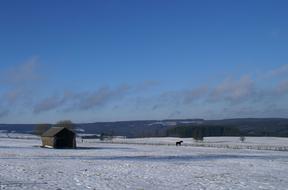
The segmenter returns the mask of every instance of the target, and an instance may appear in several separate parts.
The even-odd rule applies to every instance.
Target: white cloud
[[[1,71],[1,75],[0,82],[5,85],[14,86],[22,86],[27,83],[35,81],[38,81],[41,77],[40,73],[38,72],[39,64],[39,59],[36,57],[32,57],[27,61],[14,67],[2,72]]]
[[[284,64],[286,65],[282,65],[282,66],[270,71],[269,73],[268,71],[268,76],[274,77],[283,76],[288,76],[288,64]]]
[[[116,99],[122,98],[124,96],[129,92],[131,88],[129,86],[125,85],[121,86],[119,86],[119,87],[115,89],[111,89],[108,87],[103,87],[93,92],[85,92],[81,93],[78,95],[79,99],[77,100],[76,101],[76,109],[85,110],[91,109],[96,107],[101,106],[107,103]]]
[[[281,81],[276,88],[276,91],[278,95],[288,95],[288,80],[284,80],[286,81]]]
[[[34,94],[36,94],[37,90],[35,90],[35,85],[41,78],[41,74],[39,70],[40,64],[39,65],[39,60],[37,57],[33,57],[21,64],[19,64],[6,70],[0,72],[0,83],[2,86],[2,94],[0,94],[1,100],[2,104],[10,105],[13,104],[13,105],[18,103],[25,104],[31,104],[31,101]]]
[[[216,114],[220,114],[228,116],[232,114],[237,115],[255,115],[260,114],[259,108],[253,108],[257,101],[258,106],[273,103],[278,107],[273,109],[275,113],[283,107],[279,102],[284,102],[288,94],[288,80],[282,80],[278,77],[266,86],[267,78],[260,80],[252,80],[251,76],[245,75],[239,78],[228,78],[214,86],[205,86],[201,84],[196,88],[188,88],[176,91],[174,87],[164,92],[154,91],[159,82],[154,80],[148,80],[138,84],[121,85],[114,87],[105,86],[84,91],[76,89],[69,91],[61,91],[57,94],[51,94],[51,89],[46,89],[48,93],[45,98],[39,98],[36,93],[42,89],[43,85],[36,89],[34,84],[41,80],[43,77],[39,69],[41,65],[38,58],[34,57],[23,63],[0,73],[0,83],[2,87],[0,95],[0,106],[7,109],[0,110],[0,117],[5,118],[7,114],[17,112],[20,107],[29,114],[32,109],[34,114],[39,114],[51,111],[52,115],[60,110],[64,114],[68,114],[67,112],[79,113],[83,111],[97,111],[96,109],[104,107],[108,109],[110,107],[119,112],[126,110],[138,111],[139,113],[152,112],[157,115],[176,118],[182,116],[192,113],[197,116],[202,114],[204,108],[217,112]],[[270,76],[285,76],[288,72],[288,65],[284,65],[270,72]],[[221,108],[229,107],[232,102],[234,105],[232,110],[224,109],[220,112]],[[149,90],[155,93],[145,93]],[[117,109],[114,108],[117,103]]]
[[[69,92],[65,92],[61,95],[55,96],[56,95],[50,96],[40,101],[34,105],[34,113],[39,113],[58,109],[60,108],[67,111],[75,111],[88,110],[103,106],[113,101],[121,99],[130,93],[133,88],[127,85],[121,85],[114,89],[107,86],[106,87],[102,87],[94,91],[75,92],[71,91]]]
[[[9,111],[7,110],[1,110],[0,113],[0,118],[7,116],[9,113]]]
[[[227,79],[223,82],[214,88],[209,96],[209,100],[214,101],[224,101],[222,100],[228,101],[234,103],[240,102],[244,100],[246,100],[252,97],[253,95],[255,86],[253,81],[250,76],[244,76],[238,80],[232,79],[231,78]]]

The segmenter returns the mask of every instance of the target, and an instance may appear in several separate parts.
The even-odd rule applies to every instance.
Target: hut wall
[[[42,137],[42,146],[49,146],[54,147],[54,137]]]
[[[66,130],[64,130],[62,131],[55,136],[55,142],[54,147],[57,148],[76,148],[76,143],[75,134],[73,132]]]

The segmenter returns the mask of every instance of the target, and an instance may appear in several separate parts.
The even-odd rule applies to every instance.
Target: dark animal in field
[[[180,145],[184,142],[182,141],[178,141],[177,143],[176,141],[176,146],[182,146]]]

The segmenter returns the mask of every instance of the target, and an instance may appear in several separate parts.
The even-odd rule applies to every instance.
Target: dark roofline
[[[64,130],[67,130],[73,133],[74,133],[74,132],[66,128],[62,127],[52,127],[49,129],[40,136],[45,137],[53,137],[60,132]]]

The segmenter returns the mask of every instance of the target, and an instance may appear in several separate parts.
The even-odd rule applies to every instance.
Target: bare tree
[[[240,141],[243,142],[246,140],[245,136],[240,136]]]
[[[72,121],[68,120],[65,120],[57,122],[55,126],[58,127],[63,127],[68,129],[74,131],[75,127],[75,125]]]
[[[33,132],[34,134],[40,136],[52,126],[49,124],[39,124],[37,125],[36,126]]]

